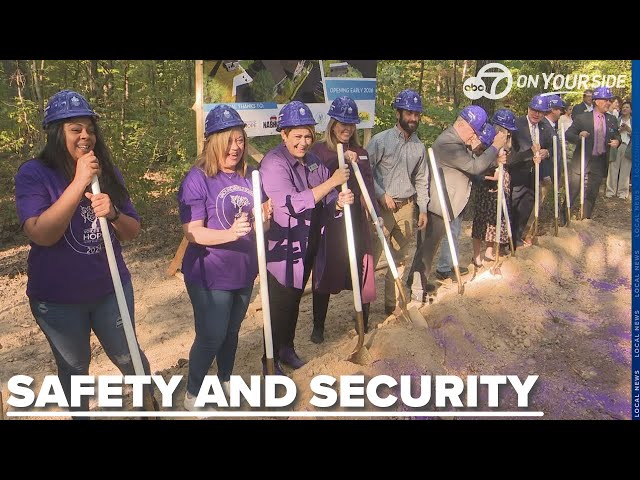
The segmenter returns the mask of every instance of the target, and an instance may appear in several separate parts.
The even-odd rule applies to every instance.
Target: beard
[[[404,130],[411,135],[412,134],[417,131],[418,126],[418,122],[408,122],[404,120],[405,119],[401,117],[400,119],[399,117],[399,123],[402,129]]]

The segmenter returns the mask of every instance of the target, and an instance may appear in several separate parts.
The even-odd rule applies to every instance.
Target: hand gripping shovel
[[[364,321],[362,309],[360,286],[356,257],[352,218],[351,216],[350,205],[346,204],[343,206],[350,270],[356,318],[358,341],[355,349],[351,354],[348,360],[356,364],[365,365],[372,362],[372,358],[364,344]],[[343,145],[338,143],[337,148],[339,168],[345,168],[345,163]],[[342,192],[348,189],[346,182],[341,185]]]
[[[377,215],[371,198],[366,187],[365,183],[357,163],[351,163],[362,194],[364,198],[371,217],[374,222],[377,234],[383,248],[389,268],[392,274],[399,293],[399,303],[401,310],[401,317],[406,321],[411,321],[417,325],[425,326],[426,320],[415,306],[408,310],[404,288],[401,283],[396,265],[382,229],[377,220]]]
[[[140,376],[145,375],[138,345],[129,312],[125,297],[109,231],[107,218],[103,217],[99,217],[100,226],[107,256],[110,271],[123,326],[126,339],[133,365],[135,375]],[[147,389],[143,389],[143,407],[145,411],[158,411],[159,409],[157,402],[153,396]],[[91,185],[92,193],[95,195],[101,193],[100,187],[97,175],[94,175]]]
[[[260,284],[260,293],[263,315],[263,326],[265,343],[266,363],[267,375],[274,375],[275,371],[274,366],[273,346],[269,297],[267,278],[266,254],[264,232],[263,217],[261,205],[261,198],[262,200],[260,174],[258,170],[252,171],[252,178],[254,205],[254,212],[258,260]]]
[[[447,238],[449,245],[458,287],[458,292],[461,296],[464,292],[464,286],[461,277],[459,267],[457,254],[451,231],[448,204],[445,199],[445,195],[443,189],[440,176],[432,148],[428,148],[428,152],[431,166],[431,171],[435,181],[438,196],[445,226]]]
[[[496,219],[496,229],[494,247],[495,262],[489,272],[493,275],[501,275],[500,266],[500,242],[502,218],[503,189],[504,179],[504,167],[501,163],[498,168],[497,200]]]

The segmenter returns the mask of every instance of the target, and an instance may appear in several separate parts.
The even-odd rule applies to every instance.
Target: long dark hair
[[[37,157],[42,163],[50,168],[61,171],[66,180],[70,183],[75,175],[75,162],[67,149],[64,128],[64,123],[71,120],[67,118],[50,123],[46,128],[47,140],[45,146]],[[96,138],[96,142],[93,151],[99,162],[101,169],[99,180],[101,192],[108,194],[114,204],[121,208],[129,197],[129,193],[115,173],[112,157],[109,149],[104,141],[101,131],[95,119],[91,118]],[[87,191],[91,191],[89,186]]]

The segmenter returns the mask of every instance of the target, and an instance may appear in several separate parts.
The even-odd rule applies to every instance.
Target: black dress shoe
[[[314,326],[313,329],[312,333],[310,338],[313,343],[318,344],[323,343],[324,341],[324,328]]]
[[[449,271],[443,272],[436,270],[436,271],[435,275],[437,279],[444,281],[450,278],[454,278],[455,276],[454,272],[453,271]]]
[[[306,364],[306,362],[299,358],[293,347],[289,346],[285,347],[281,347],[279,354],[279,361],[287,365],[294,369],[298,369]]]

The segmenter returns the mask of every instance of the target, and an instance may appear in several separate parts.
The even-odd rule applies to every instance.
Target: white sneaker
[[[222,381],[221,384],[223,390],[228,400],[229,398],[230,400],[230,381]]]
[[[183,405],[185,410],[193,412],[213,412],[218,411],[212,406],[195,407],[195,404],[197,397],[192,395],[185,391],[185,396]]]

